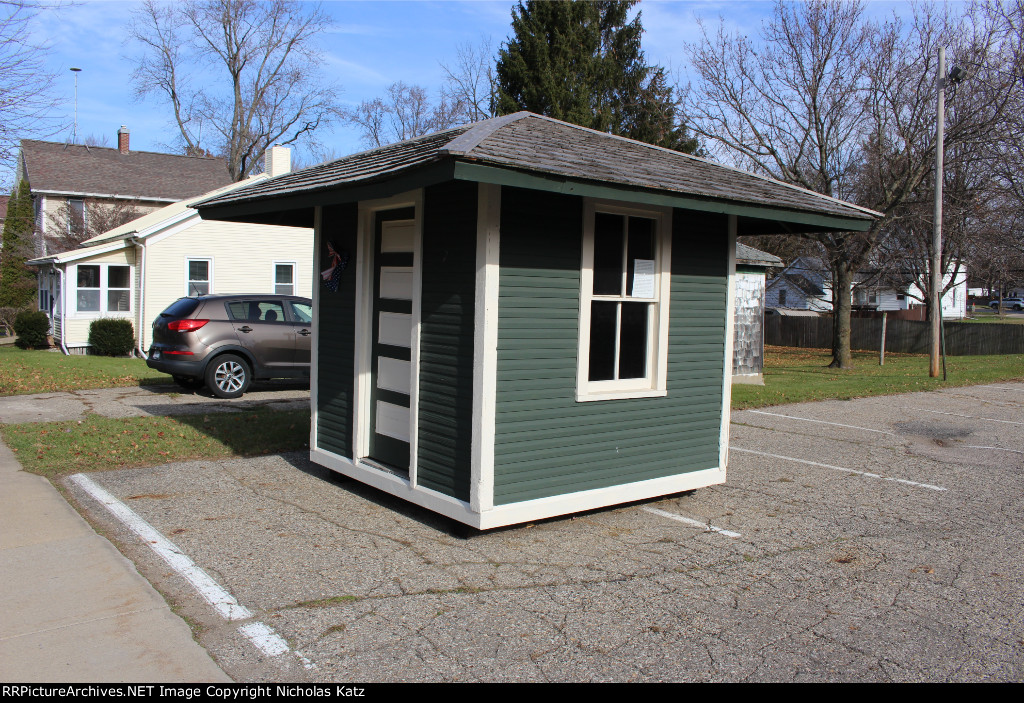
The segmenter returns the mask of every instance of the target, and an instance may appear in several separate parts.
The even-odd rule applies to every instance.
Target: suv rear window
[[[161,314],[161,316],[181,318],[187,317],[194,312],[201,302],[195,298],[182,298],[169,305]]]

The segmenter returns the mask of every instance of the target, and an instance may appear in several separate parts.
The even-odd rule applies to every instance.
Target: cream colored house
[[[265,293],[312,296],[313,268],[312,230],[305,228],[202,220],[192,205],[204,199],[225,193],[289,171],[286,149],[273,147],[266,156],[267,173],[167,206],[86,241],[79,248],[27,262],[39,268],[39,300],[48,300],[52,335],[65,353],[88,354],[89,326],[95,318],[116,317],[132,319],[139,353],[144,355],[149,346],[152,320],[173,301],[181,297],[208,294]]]

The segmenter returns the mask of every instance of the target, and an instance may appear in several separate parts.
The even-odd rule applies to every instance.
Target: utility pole
[[[938,50],[938,63],[936,85],[937,98],[936,107],[936,152],[934,218],[932,242],[932,260],[930,264],[930,286],[929,297],[932,313],[930,323],[930,361],[929,376],[936,379],[940,374],[941,320],[941,299],[940,292],[942,279],[941,268],[943,193],[944,153],[944,96],[946,79],[945,72],[945,49],[941,47]]]

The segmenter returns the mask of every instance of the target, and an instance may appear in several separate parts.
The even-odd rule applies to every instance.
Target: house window
[[[131,288],[131,270],[129,266],[107,266],[107,312],[130,312]]]
[[[786,306],[787,292],[789,292],[785,289],[779,290],[778,301],[779,306]]]
[[[97,264],[79,264],[76,270],[76,311],[80,313],[125,313],[131,311],[131,267],[127,265]]]
[[[274,262],[274,288],[273,292],[278,295],[295,295],[295,263],[280,263]]]
[[[101,290],[100,278],[101,265],[78,265],[77,270],[77,312],[100,312]]]
[[[669,263],[671,254],[670,215],[668,211],[631,209],[603,203],[588,202],[585,217],[581,282],[581,314],[577,400],[584,401],[617,398],[664,395],[667,357]]]
[[[210,294],[211,290],[211,283],[212,259],[187,259],[187,288],[186,295],[191,297]]]
[[[69,216],[67,225],[69,234],[82,234],[85,232],[86,220],[86,212],[84,200],[80,199],[68,199]]]

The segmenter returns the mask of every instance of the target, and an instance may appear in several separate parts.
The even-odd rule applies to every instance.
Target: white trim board
[[[411,485],[410,481],[402,477],[321,449],[315,449],[310,452],[311,461],[426,509],[479,529],[484,530],[581,512],[715,485],[725,482],[725,470],[718,467],[665,477],[498,506],[483,512],[476,512],[470,504],[424,487]]]

